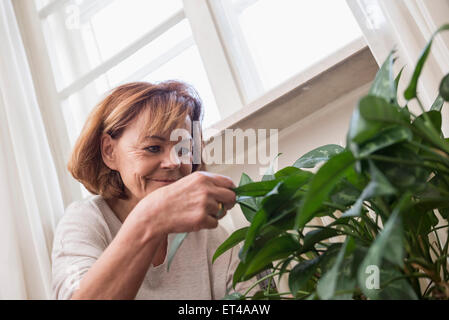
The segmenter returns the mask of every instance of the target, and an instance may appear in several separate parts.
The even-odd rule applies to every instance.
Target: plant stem
[[[247,291],[242,295],[246,297],[247,294],[254,288],[262,282],[268,279],[268,278],[272,278],[277,275],[281,273],[279,272],[275,273],[272,273],[268,275],[263,277],[257,281],[249,288],[248,287]]]
[[[416,97],[416,99],[421,109],[424,114],[426,113],[426,111],[420,99],[418,98],[420,97]],[[426,118],[426,122],[428,119],[426,117],[426,115],[423,116]]]

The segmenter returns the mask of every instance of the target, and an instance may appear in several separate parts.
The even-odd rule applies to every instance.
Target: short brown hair
[[[187,115],[198,124],[200,130],[203,114],[202,103],[196,91],[188,84],[178,81],[166,81],[155,84],[144,82],[135,82],[122,85],[116,88],[91,111],[77,140],[68,163],[68,169],[75,179],[82,183],[88,191],[94,194],[98,194],[107,199],[114,198],[127,199],[123,182],[118,172],[107,167],[103,160],[101,152],[101,137],[105,132],[115,139],[118,139],[129,124],[144,111],[148,111],[148,124],[144,131],[148,132],[166,133],[180,125],[185,119]],[[197,171],[202,165],[193,163],[192,170]],[[202,148],[202,137],[200,143]]]

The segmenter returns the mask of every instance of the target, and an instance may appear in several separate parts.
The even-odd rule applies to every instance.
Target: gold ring
[[[225,211],[223,207],[223,204],[220,202],[218,202],[218,205],[219,209],[217,213],[216,214],[216,218],[219,219],[223,217],[225,213]]]

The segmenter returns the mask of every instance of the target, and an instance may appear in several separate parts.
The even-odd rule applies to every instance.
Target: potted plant
[[[394,51],[387,59],[377,74],[369,94],[361,98],[353,113],[347,136],[347,146],[327,145],[307,153],[290,166],[264,176],[260,182],[253,182],[247,174],[242,175],[239,187],[235,189],[238,203],[250,225],[234,232],[216,251],[214,260],[224,252],[243,241],[239,255],[240,263],[234,274],[233,284],[250,279],[264,271],[269,273],[257,282],[288,275],[289,292],[279,292],[269,286],[252,297],[247,295],[249,291],[231,294],[227,298],[244,299],[449,299],[448,238],[449,194],[449,140],[443,136],[441,111],[444,101],[449,101],[449,75],[442,79],[437,100],[427,111],[417,96],[417,84],[435,35],[444,30],[449,30],[449,23],[437,30],[420,57],[409,85],[404,95],[407,101],[416,100],[421,107],[423,114],[415,115],[406,106],[400,106],[397,97],[397,90],[402,71],[397,77],[393,77]],[[327,217],[330,222],[326,225],[317,224],[315,218]]]

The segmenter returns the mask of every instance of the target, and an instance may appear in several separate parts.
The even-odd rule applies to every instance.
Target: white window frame
[[[13,0],[15,11],[20,25],[31,66],[36,87],[46,119],[47,131],[55,131],[49,138],[54,155],[58,159],[57,166],[62,188],[66,190],[66,200],[70,202],[79,198],[81,194],[74,189],[73,184],[67,177],[66,164],[70,145],[61,108],[61,102],[71,94],[75,93],[130,56],[185,18],[189,21],[194,38],[178,45],[170,56],[156,60],[143,68],[147,73],[152,71],[191,44],[196,43],[216,101],[222,120],[211,127],[222,128],[249,116],[253,113],[297,87],[367,46],[361,37],[318,64],[288,80],[251,102],[246,101],[243,92],[249,88],[243,83],[251,83],[257,88],[258,80],[253,79],[251,63],[242,71],[230,59],[219,30],[217,21],[211,8],[214,0],[183,0],[183,9],[175,13],[159,25],[90,71],[83,70],[82,63],[76,63],[75,80],[58,92],[51,71],[51,54],[45,45],[44,36],[41,25],[41,20],[71,0],[54,1],[38,11],[34,2],[30,0]],[[93,13],[106,4],[106,0],[89,0],[81,9],[84,14]],[[75,53],[75,60],[79,62],[87,57],[72,47]],[[241,5],[245,7],[258,0],[242,0]],[[242,72],[246,75],[243,78],[238,74]],[[136,74],[127,80],[140,76]]]

